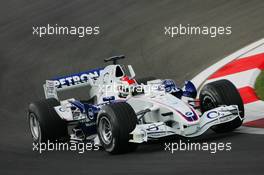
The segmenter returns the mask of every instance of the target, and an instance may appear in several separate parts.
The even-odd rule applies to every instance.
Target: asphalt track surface
[[[46,79],[59,75],[63,75],[102,66],[102,59],[117,54],[125,54],[128,58],[123,63],[129,63],[133,65],[138,77],[151,75],[162,78],[174,78],[179,85],[185,80],[191,78],[203,69],[227,55],[264,36],[264,25],[263,21],[264,11],[264,1],[260,0],[249,1],[245,0],[206,0],[200,1],[194,0],[184,1],[162,0],[143,0],[139,1],[131,0],[94,1],[68,0],[64,1],[30,0],[11,0],[0,2],[0,95],[1,99],[0,110],[0,174],[117,174],[210,174],[263,174],[264,148],[264,137],[260,135],[241,134],[235,133],[219,135],[209,133],[199,141],[220,142],[232,142],[232,150],[228,152],[218,152],[214,154],[204,151],[178,151],[173,154],[164,151],[164,142],[141,145],[135,153],[115,156],[111,156],[103,151],[87,152],[80,154],[73,152],[48,152],[41,154],[32,151],[32,146],[28,126],[26,112],[28,103],[44,97],[42,85]],[[32,35],[32,26],[48,25],[52,24],[84,26],[97,25],[101,27],[101,32],[100,36],[80,38],[63,36],[40,38]],[[184,24],[213,26],[232,25],[232,35],[213,38],[202,36],[185,36],[172,39],[164,35],[164,25],[176,25],[180,23]]]

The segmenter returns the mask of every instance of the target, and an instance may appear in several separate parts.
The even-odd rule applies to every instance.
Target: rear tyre
[[[52,98],[53,99],[47,99],[39,101],[32,103],[29,105],[28,114],[28,118],[31,134],[34,142],[41,142],[54,141],[68,138],[68,134],[67,125],[66,121],[62,120],[58,115],[53,107],[60,105],[60,104],[57,100]]]
[[[239,113],[241,118],[244,118],[244,105],[241,97],[238,91],[234,85],[234,84],[227,80],[220,80],[205,85],[201,91],[199,99],[200,99],[201,105],[201,112],[203,113],[207,111],[217,107],[221,105],[237,105],[239,109]],[[215,132],[219,132],[219,133],[232,131],[233,130],[241,126],[243,122],[240,118],[236,118],[236,119],[230,122],[225,123],[214,126],[212,128]]]
[[[137,121],[137,118],[135,113],[133,109],[129,104],[124,102],[119,102],[121,103],[115,103],[103,106],[101,111],[99,112],[97,120],[97,127],[99,139],[104,149],[109,153],[114,154],[118,154],[130,152],[135,151],[137,148],[138,144],[129,142],[130,137],[130,133],[135,129]]]

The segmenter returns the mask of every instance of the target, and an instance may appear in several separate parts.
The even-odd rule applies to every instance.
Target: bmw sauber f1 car
[[[91,141],[101,146],[109,153],[122,153],[134,151],[139,143],[146,142],[174,135],[179,135],[185,137],[194,137],[199,136],[209,129],[211,129],[216,132],[229,132],[241,126],[244,118],[244,108],[242,100],[235,86],[229,80],[221,80],[204,85],[197,99],[197,91],[194,85],[190,81],[186,81],[183,88],[179,88],[172,79],[158,79],[151,77],[139,79],[135,79],[135,74],[131,65],[126,66],[117,64],[118,60],[126,58],[122,55],[108,58],[103,61],[114,63],[105,67],[63,77],[46,80],[44,87],[45,95],[46,99],[31,103],[28,110],[29,125],[34,142],[42,142],[63,140],[84,141]],[[73,98],[59,101],[58,92],[80,87],[87,87],[87,98],[80,100]]]

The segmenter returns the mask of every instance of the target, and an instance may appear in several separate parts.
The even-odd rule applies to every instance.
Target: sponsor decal
[[[218,116],[218,112],[216,111],[212,111],[208,113],[207,116],[209,119],[213,119],[217,117]]]
[[[84,83],[89,81],[89,79],[94,79],[98,78],[102,69],[103,68],[98,68],[100,69],[95,69],[84,72],[79,73],[67,76],[52,79],[55,83],[55,87],[57,88],[61,88],[65,87],[79,84]]]
[[[194,113],[193,112],[187,112],[184,114],[188,117],[190,117],[194,116]]]
[[[65,108],[61,107],[59,109],[60,112],[65,112],[67,110]]]
[[[91,120],[93,120],[95,117],[94,112],[92,108],[90,108],[88,109],[88,113],[87,117]]]
[[[155,124],[151,124],[151,126],[150,124],[146,130],[151,131],[158,131],[159,129],[157,125]]]

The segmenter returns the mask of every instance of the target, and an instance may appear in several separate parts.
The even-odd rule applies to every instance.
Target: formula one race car
[[[35,102],[30,104],[28,113],[31,132],[34,142],[46,142],[49,140],[60,140],[67,139],[79,141],[92,141],[100,145],[109,153],[123,153],[135,150],[139,142],[140,143],[173,135],[179,135],[185,137],[195,137],[200,135],[209,129],[219,132],[229,132],[241,126],[244,118],[244,108],[242,100],[235,86],[229,80],[221,80],[207,84],[202,89],[199,94],[199,98],[196,98],[197,94],[196,88],[190,81],[186,81],[185,85],[182,89],[176,86],[175,82],[170,79],[156,79],[152,77],[139,79],[135,79],[135,74],[131,65],[125,66],[116,63],[125,56],[115,56],[104,60],[106,62],[113,62],[113,64],[105,67],[63,77],[47,80],[44,86],[45,95],[46,99]],[[79,87],[88,86],[86,101],[73,98],[59,101],[57,92]]]

